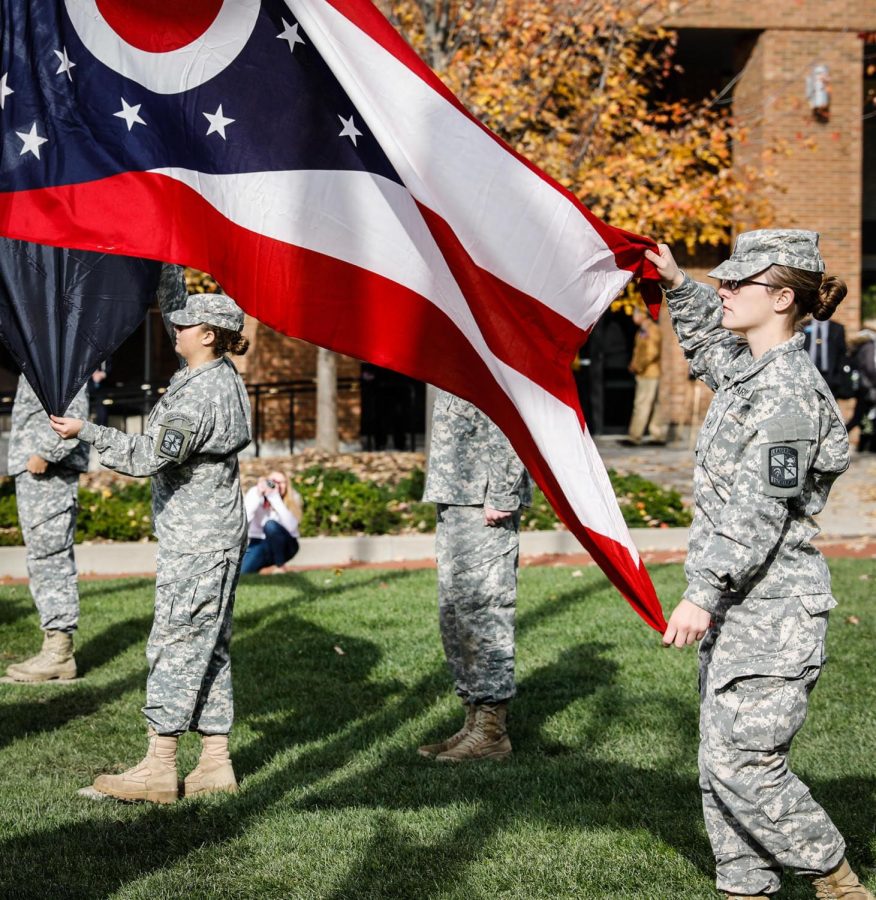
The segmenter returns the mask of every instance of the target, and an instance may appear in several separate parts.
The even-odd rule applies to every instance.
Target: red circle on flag
[[[98,9],[110,27],[127,43],[141,50],[158,53],[178,50],[200,37],[213,23],[221,10],[224,0],[188,0],[184,3],[169,4],[166,0],[95,0]]]

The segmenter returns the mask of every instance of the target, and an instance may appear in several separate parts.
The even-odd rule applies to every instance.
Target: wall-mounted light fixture
[[[815,120],[822,122],[828,122],[830,112],[830,75],[828,65],[817,63],[812,65],[806,77],[806,95]]]

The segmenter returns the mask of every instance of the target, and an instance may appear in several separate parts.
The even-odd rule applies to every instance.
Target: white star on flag
[[[363,133],[357,129],[354,123],[352,114],[348,120],[339,115],[338,116],[344,127],[338,136],[343,137],[349,137],[354,145],[357,146],[357,137],[362,135]]]
[[[6,97],[14,92],[12,88],[7,85],[8,72],[3,74],[2,78],[0,78],[0,109],[5,108],[5,101]]]
[[[26,133],[22,132],[16,132],[17,136],[24,142],[19,155],[22,156],[29,152],[34,154],[40,160],[40,146],[49,140],[38,135],[36,122],[34,122],[30,131]]]
[[[291,25],[283,18],[282,20],[284,27],[284,31],[276,37],[285,40],[289,43],[290,48],[290,52],[294,53],[295,45],[297,43],[305,44],[305,42],[298,33],[298,24]]]
[[[63,47],[62,51],[56,50],[53,51],[60,61],[60,65],[55,74],[66,74],[72,82],[72,76],[71,69],[78,64],[71,62],[67,54],[66,47]]]
[[[232,118],[225,117],[223,113],[222,104],[220,104],[215,114],[203,113],[210,123],[207,133],[208,136],[213,133],[218,133],[224,141],[226,138],[225,127],[237,121]]]
[[[140,117],[139,112],[142,104],[129,105],[124,98],[120,98],[123,106],[123,109],[113,114],[114,116],[125,119],[129,133],[135,124],[139,124],[146,125],[146,122]]]

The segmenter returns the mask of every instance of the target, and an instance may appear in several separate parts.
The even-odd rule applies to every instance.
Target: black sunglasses
[[[774,287],[774,286],[764,282],[749,280],[720,280],[720,288],[728,291],[732,294],[736,294],[743,287],[749,285],[758,285],[770,288]]]

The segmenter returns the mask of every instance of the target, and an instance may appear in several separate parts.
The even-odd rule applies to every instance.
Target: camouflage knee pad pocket
[[[205,572],[157,585],[156,590],[156,606],[165,612],[169,624],[177,626],[191,626],[217,619],[221,608],[222,587],[227,567],[220,564]]]
[[[788,746],[805,721],[808,705],[808,696],[818,676],[818,670],[808,670],[802,677],[788,678],[777,676],[755,676],[738,679],[715,693],[708,729],[720,741],[730,744],[738,749],[771,752]]]

